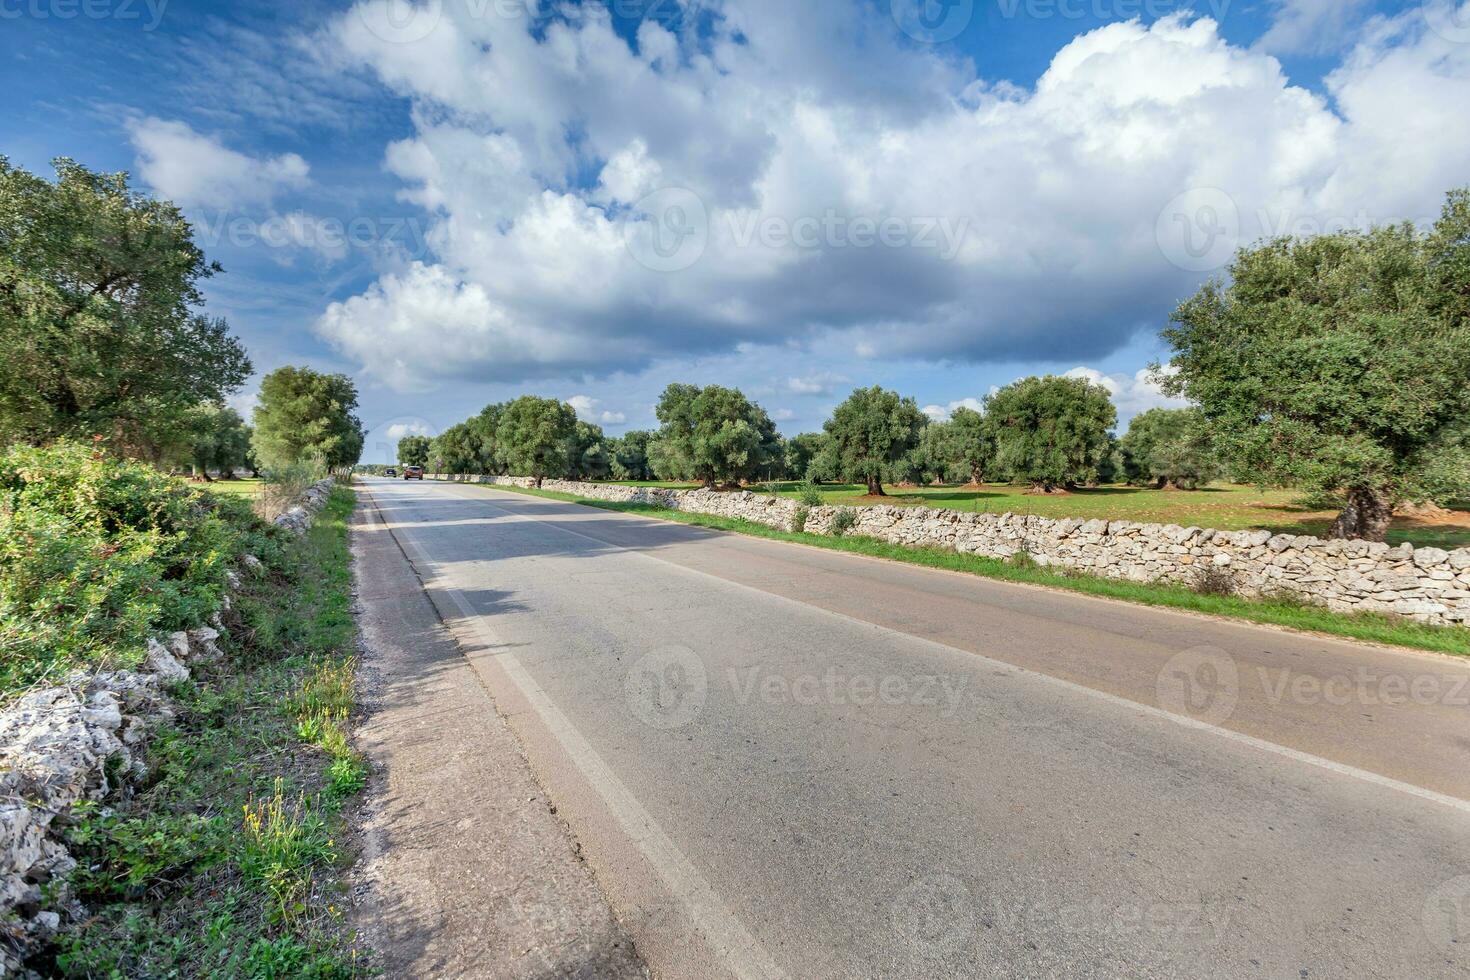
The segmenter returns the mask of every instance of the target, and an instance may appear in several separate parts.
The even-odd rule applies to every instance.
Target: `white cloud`
[[[1144,325],[1155,325],[1212,270],[1194,252],[1214,236],[1220,256],[1265,234],[1431,215],[1470,157],[1470,129],[1458,118],[1470,98],[1470,45],[1454,45],[1415,15],[1379,21],[1327,81],[1334,102],[1290,83],[1274,56],[1227,43],[1209,18],[1113,23],[1071,40],[1031,90],[989,83],[939,49],[903,43],[879,4],[782,4],[727,0],[701,28],[674,35],[646,23],[635,51],[594,4],[529,29],[525,17],[475,16],[446,3],[439,24],[417,43],[388,43],[352,11],[325,38],[335,58],[367,69],[415,103],[415,135],[389,147],[387,166],[406,182],[404,196],[431,211],[434,261],[386,275],[361,295],[328,308],[317,329],[390,385],[442,377],[518,380],[637,370],[662,357],[713,354],[758,344],[841,350],[872,358],[1074,362],[1106,356]],[[627,228],[637,242],[699,243],[688,265],[627,247]],[[900,245],[861,245],[861,222],[897,221],[907,236]],[[683,188],[679,212],[629,206],[649,189]],[[1220,207],[1171,209],[1203,188]],[[787,393],[824,394],[819,382],[793,377]],[[953,258],[931,241],[947,227]]]
[[[1152,408],[1181,408],[1187,406],[1187,401],[1166,395],[1155,381],[1150,369],[1142,369],[1133,374],[1107,374],[1092,368],[1080,366],[1063,373],[1067,377],[1080,377],[1107,389],[1118,411],[1120,429],[1126,429],[1128,421],[1138,414]],[[1171,373],[1169,367],[1165,366],[1164,373]]]
[[[1319,54],[1339,49],[1347,39],[1349,30],[1371,5],[1371,0],[1275,0],[1272,24],[1256,43],[1257,48],[1274,54],[1313,53]]]
[[[983,400],[972,397],[967,397],[962,399],[950,402],[946,405],[932,404],[924,407],[920,410],[933,421],[938,422],[948,421],[956,410],[960,408],[965,408],[978,412],[983,412]]]
[[[216,138],[197,133],[183,122],[148,117],[131,121],[128,126],[129,137],[138,154],[138,172],[157,193],[182,207],[238,208],[268,204],[283,191],[298,190],[308,184],[309,167],[305,160],[295,153],[256,158],[227,148]]]
[[[819,372],[799,377],[789,377],[785,383],[785,389],[788,393],[796,395],[830,395],[837,386],[850,383],[850,378],[829,372]]]
[[[428,424],[417,422],[397,423],[391,424],[384,429],[385,438],[396,445],[397,441],[409,435],[433,435]]]
[[[626,414],[620,411],[604,410],[599,410],[600,401],[587,395],[581,394],[570,397],[565,401],[573,408],[579,418],[585,421],[606,424],[620,424],[626,421]]]

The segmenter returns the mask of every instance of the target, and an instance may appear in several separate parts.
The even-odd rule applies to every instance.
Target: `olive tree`
[[[628,432],[618,439],[612,440],[610,445],[612,474],[615,479],[627,481],[648,481],[654,478],[649,462],[649,446],[655,434],[644,430],[634,430]]]
[[[896,393],[876,387],[857,389],[834,410],[833,417],[824,424],[833,456],[833,462],[841,478],[865,483],[869,496],[883,496],[882,479],[918,442],[922,429],[929,419],[920,412],[913,398],[902,398]]]
[[[1220,477],[1222,472],[1202,417],[1197,409],[1177,409],[1155,408],[1144,412],[1134,418],[1119,444],[1128,481],[1161,489],[1194,489]]]
[[[254,417],[252,448],[261,467],[268,471],[302,463],[317,463],[333,470],[357,464],[364,442],[364,432],[356,414],[358,393],[352,379],[340,374],[326,374],[302,367],[286,366],[273,371],[263,379]]]
[[[396,450],[397,460],[400,465],[424,467],[428,465],[430,453],[431,441],[430,437],[423,435],[406,435],[399,440]]]
[[[569,470],[568,452],[576,435],[577,418],[571,406],[560,401],[532,396],[522,396],[507,404],[500,413],[496,430],[499,452],[513,474],[533,477],[538,488],[546,477],[560,477]]]
[[[1030,485],[1035,492],[1051,492],[1097,481],[1099,465],[1109,450],[1109,430],[1116,422],[1116,411],[1106,389],[1083,378],[1047,376],[1025,378],[1000,389],[985,398],[985,416],[995,439],[995,457],[998,468],[1012,480]]]
[[[98,440],[113,452],[158,461],[187,454],[195,433],[195,408],[223,403],[251,374],[251,363],[223,320],[202,316],[200,283],[220,270],[194,243],[190,226],[176,207],[133,191],[125,174],[98,174],[64,157],[55,161],[56,179],[53,183],[12,165],[0,155],[0,401],[0,440],[40,443],[63,437]]]
[[[954,409],[948,424],[945,443],[948,461],[963,472],[963,478],[976,485],[983,483],[988,469],[992,466],[995,458],[995,437],[983,413],[964,407]]]
[[[662,426],[648,452],[652,467],[661,478],[697,480],[707,487],[756,478],[766,463],[780,458],[781,446],[775,428],[766,412],[737,389],[713,385],[702,387],[678,383],[667,386],[655,411]]]
[[[1226,463],[1260,485],[1291,486],[1341,499],[1342,509],[1331,530],[1332,536],[1383,541],[1394,508],[1403,502],[1446,501],[1470,485],[1464,439],[1470,408],[1470,188],[1451,192],[1439,220],[1427,231],[1408,224],[1300,238],[1276,238],[1238,252],[1227,283],[1211,282],[1177,308],[1163,336],[1173,345],[1172,374],[1160,374],[1166,389],[1197,404]]]

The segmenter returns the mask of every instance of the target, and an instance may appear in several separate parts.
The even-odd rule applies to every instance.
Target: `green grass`
[[[1049,518],[1103,519],[1205,527],[1223,530],[1267,529],[1275,533],[1324,536],[1336,515],[1333,511],[1311,509],[1298,503],[1299,492],[1287,490],[1262,490],[1249,486],[1220,484],[1194,491],[1166,491],[1115,485],[1045,496],[1026,494],[1023,488],[999,483],[980,488],[946,487],[885,487],[891,499],[874,501],[860,484],[826,484],[816,487],[825,504],[923,506],[983,513],[1017,513]],[[1396,518],[1387,537],[1392,544],[1408,541],[1417,547],[1431,546],[1449,549],[1470,546],[1470,504],[1460,505],[1448,522],[1430,522],[1401,516]],[[794,482],[776,482],[751,489],[795,499],[802,484]]]
[[[148,749],[150,780],[130,799],[83,807],[69,832],[69,847],[80,862],[72,883],[91,914],[84,923],[66,926],[47,962],[32,964],[43,975],[86,977],[133,976],[193,976],[346,978],[363,975],[344,916],[346,901],[340,878],[351,857],[344,848],[343,801],[363,786],[366,768],[347,742],[345,724],[352,709],[351,668],[355,647],[347,525],[354,503],[353,491],[338,487],[306,537],[291,540],[264,573],[246,581],[224,641],[228,660],[213,670],[196,666],[194,679],[176,688],[176,722],[159,730]],[[314,718],[327,724],[303,731],[306,721]]]
[[[712,529],[738,533],[1013,582],[1037,585],[1153,606],[1189,611],[1354,639],[1459,655],[1470,655],[1470,628],[1433,626],[1391,616],[1372,614],[1345,614],[1286,598],[1263,600],[1205,594],[1177,585],[1137,583],[953,552],[944,549],[907,547],[859,536],[830,537],[803,532],[784,531],[740,519],[686,513],[644,504],[602,501],[559,492],[502,486],[489,488],[551,498],[607,510],[644,515]]]
[[[257,496],[262,492],[264,481],[258,478],[243,478],[232,480],[216,480],[207,483],[199,482],[198,487],[214,493],[251,498]]]

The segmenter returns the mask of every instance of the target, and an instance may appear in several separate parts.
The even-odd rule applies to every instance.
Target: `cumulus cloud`
[[[644,23],[633,45],[617,35],[605,10],[592,4],[551,19],[473,15],[447,3],[421,38],[385,38],[371,27],[384,0],[369,0],[340,18],[321,42],[341,64],[366,69],[414,103],[414,135],[389,147],[386,164],[432,217],[433,260],[393,272],[322,316],[318,331],[390,385],[461,376],[505,381],[638,370],[663,357],[729,352],[746,343],[834,347],[879,359],[1078,361],[1107,355],[1227,262],[1234,247],[1264,235],[1433,214],[1444,190],[1462,180],[1470,139],[1455,107],[1470,103],[1470,45],[1457,45],[1413,15],[1378,22],[1327,81],[1332,101],[1291,83],[1270,53],[1229,44],[1209,18],[1114,23],[1072,39],[1031,89],[990,83],[936,47],[904,44],[880,6],[725,0],[697,32]]]
[[[933,421],[938,422],[948,421],[957,409],[963,408],[982,413],[984,409],[982,400],[974,397],[967,397],[962,399],[950,402],[946,405],[933,404],[922,407],[921,411]]]
[[[253,157],[228,148],[219,139],[199,133],[183,122],[146,117],[128,123],[129,137],[137,153],[138,172],[157,193],[182,207],[236,208],[269,204],[280,193],[305,187],[309,181],[309,167],[305,160],[293,152],[271,157]]]
[[[1323,53],[1339,49],[1347,39],[1349,30],[1371,5],[1371,0],[1276,0],[1271,26],[1255,45],[1260,50],[1279,54],[1302,53]]]
[[[626,416],[623,412],[608,410],[599,410],[600,401],[585,394],[578,394],[567,399],[567,403],[573,408],[579,419],[584,421],[605,424],[619,424],[626,421]]]

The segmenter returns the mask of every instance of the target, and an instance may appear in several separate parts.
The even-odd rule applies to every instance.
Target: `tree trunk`
[[[869,476],[866,478],[867,492],[869,496],[886,496],[881,484],[880,478],[876,476]]]
[[[535,478],[535,487],[539,489],[541,488],[544,477],[538,474]]]
[[[1329,535],[1334,538],[1357,539],[1378,542],[1384,542],[1393,511],[1391,500],[1386,493],[1372,488],[1351,488],[1347,493],[1345,506],[1332,526]]]
[[[977,486],[982,484],[984,481],[984,476],[982,468],[974,465],[971,469],[971,483]]]

